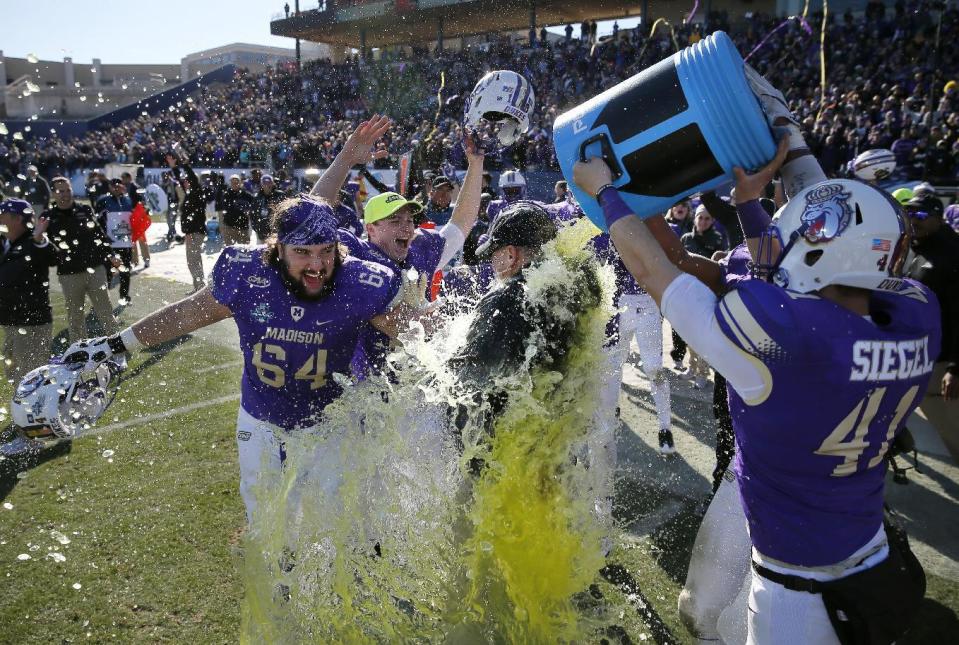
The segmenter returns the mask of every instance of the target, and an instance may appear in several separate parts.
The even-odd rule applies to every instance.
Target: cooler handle
[[[587,158],[587,148],[594,143],[599,143],[601,150],[601,156],[611,170],[613,180],[615,181],[622,177],[623,173],[619,163],[613,152],[612,147],[606,134],[604,133],[597,133],[582,142],[579,149],[579,155],[580,161],[586,162]]]

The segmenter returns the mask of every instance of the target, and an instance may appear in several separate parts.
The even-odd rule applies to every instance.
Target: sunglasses
[[[906,208],[906,214],[910,217],[916,219],[923,220],[929,217],[930,213],[928,211]]]

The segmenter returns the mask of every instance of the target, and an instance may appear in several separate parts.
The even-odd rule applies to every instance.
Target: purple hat
[[[9,213],[19,215],[23,220],[28,221],[32,220],[34,214],[34,210],[29,202],[25,200],[13,198],[0,201],[0,212],[5,213]]]
[[[317,201],[305,196],[301,196],[297,204],[283,213],[278,224],[278,241],[284,244],[304,246],[328,244],[337,241],[337,220],[333,209],[326,203]]]

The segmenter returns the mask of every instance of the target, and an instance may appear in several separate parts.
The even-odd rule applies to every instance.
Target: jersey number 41
[[[831,476],[840,477],[851,475],[857,471],[862,454],[870,444],[866,437],[871,423],[876,415],[887,388],[879,387],[870,393],[868,397],[860,401],[823,442],[815,454],[833,457],[843,457],[843,462],[835,467]],[[914,401],[919,392],[919,385],[911,387],[900,400],[885,433],[884,438],[877,454],[869,462],[866,468],[873,468],[881,462],[906,414],[912,409]],[[853,433],[852,437],[846,440]]]

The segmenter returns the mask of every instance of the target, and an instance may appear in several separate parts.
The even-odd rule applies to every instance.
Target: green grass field
[[[46,454],[43,462],[19,476],[0,478],[0,641],[4,643],[134,642],[227,643],[239,641],[241,595],[239,539],[245,519],[238,491],[238,471],[234,433],[240,368],[237,352],[194,338],[135,356],[127,372],[120,395],[94,431]],[[646,538],[624,537],[615,549],[600,588],[632,642],[689,642],[675,607],[699,518],[699,503],[689,502],[678,516]],[[954,629],[959,597],[956,584],[929,575],[929,596],[919,628],[906,643],[942,642],[944,630]],[[626,525],[659,502],[624,481],[620,486],[616,510]],[[58,298],[54,298],[58,332],[65,319]],[[169,410],[192,405],[193,409],[172,415]],[[3,385],[0,394],[8,402],[11,388]]]

